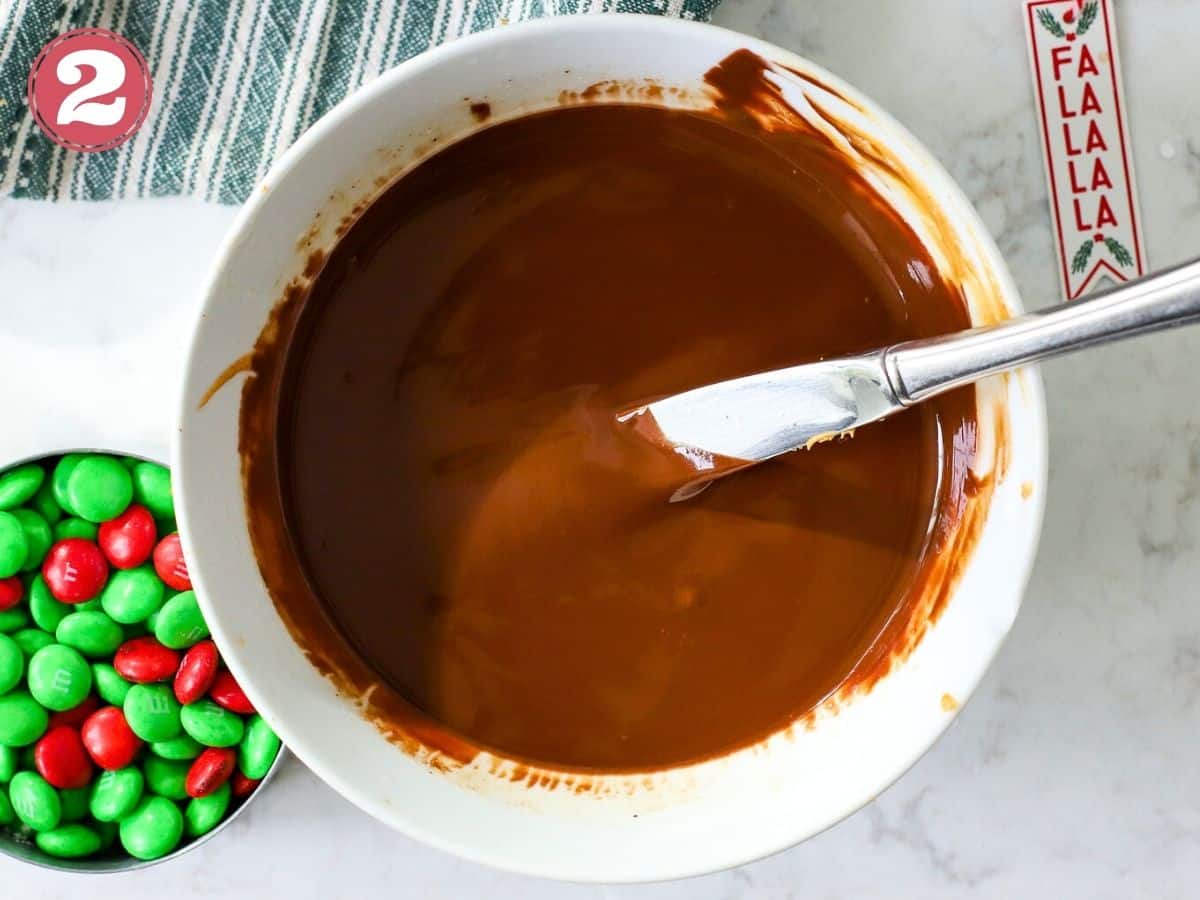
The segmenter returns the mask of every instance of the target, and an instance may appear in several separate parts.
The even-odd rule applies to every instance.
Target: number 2
[[[125,113],[126,99],[123,95],[106,103],[94,102],[93,98],[112,93],[124,84],[127,75],[124,61],[114,53],[99,49],[81,49],[68,54],[61,59],[56,68],[56,76],[63,85],[77,84],[83,77],[81,66],[92,67],[95,76],[70,93],[60,104],[56,118],[59,125],[77,122],[100,126],[111,126],[120,121]]]

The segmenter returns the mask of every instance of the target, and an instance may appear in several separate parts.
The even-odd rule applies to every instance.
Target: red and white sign
[[[1023,0],[1025,18],[1063,287],[1068,300],[1076,299],[1107,279],[1119,283],[1141,276],[1147,269],[1139,218],[1111,0]]]
[[[145,59],[135,46],[125,38],[105,29],[87,28],[64,33],[48,42],[35,59],[27,82],[27,97],[31,114],[44,133],[61,146],[83,152],[99,152],[118,146],[134,134],[145,120],[152,97],[151,77]]]

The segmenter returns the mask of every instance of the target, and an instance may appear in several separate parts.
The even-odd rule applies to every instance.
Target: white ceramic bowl
[[[1034,555],[1041,521],[1046,478],[1046,430],[1041,386],[1034,372],[994,381],[980,393],[980,455],[986,470],[997,430],[1008,430],[1006,462],[979,536],[947,607],[910,656],[870,691],[808,728],[784,731],[758,746],[698,765],[640,776],[601,776],[589,790],[574,792],[571,779],[514,780],[512,767],[491,758],[444,773],[390,743],[310,665],[276,614],[257,567],[246,530],[238,453],[239,380],[200,409],[199,399],[222,370],[252,347],[284,285],[302,270],[306,249],[329,245],[341,216],[420,155],[477,127],[463,99],[487,100],[496,120],[558,104],[560,94],[606,80],[633,82],[648,78],[701,93],[703,73],[735,49],[748,48],[832,89],[831,94],[779,68],[772,76],[792,105],[802,109],[811,95],[888,149],[901,183],[882,170],[866,172],[961,281],[976,323],[1020,311],[1015,288],[976,214],[941,167],[901,127],[847,85],[808,62],[771,46],[715,27],[649,17],[603,16],[553,19],[491,31],[438,48],[391,71],[338,106],[291,148],[243,209],[217,261],[188,358],[175,451],[179,520],[203,610],[238,679],[296,755],[343,795],[379,819],[431,845],[501,868],[570,880],[633,881],[687,876],[747,862],[808,838],[870,801],[929,748],[979,681],[1014,620]]]

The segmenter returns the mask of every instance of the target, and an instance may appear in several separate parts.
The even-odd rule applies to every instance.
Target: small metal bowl
[[[221,823],[205,834],[192,840],[183,842],[172,852],[154,860],[141,860],[121,852],[119,842],[115,842],[109,850],[95,856],[81,859],[64,859],[50,856],[42,851],[31,841],[20,840],[7,832],[0,832],[0,854],[47,869],[90,874],[102,874],[133,871],[153,866],[173,860],[204,844],[224,830],[260,795],[288,757],[287,747],[281,747],[274,763],[253,792],[232,809]]]
[[[207,842],[224,830],[260,795],[285,762],[288,752],[282,745],[272,766],[252,793],[237,804],[215,828],[195,839],[184,841],[172,852],[154,860],[141,860],[124,854],[117,841],[104,853],[81,859],[67,859],[50,856],[38,848],[31,839],[25,841],[6,830],[0,830],[0,854],[27,863],[47,869],[80,873],[99,874],[134,871],[164,863],[177,858]],[[67,448],[9,461],[0,466],[0,473],[17,466],[71,453],[100,453],[117,456],[129,456],[166,466],[166,464],[139,454],[134,454],[108,449],[85,449]]]

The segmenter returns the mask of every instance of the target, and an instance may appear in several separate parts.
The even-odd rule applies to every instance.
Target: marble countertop
[[[1051,482],[1041,553],[1016,627],[982,686],[938,745],[871,806],[802,846],[741,869],[683,882],[633,887],[561,885],[494,872],[423,847],[373,822],[293,761],[252,809],[217,839],[172,865],[88,882],[0,860],[0,894],[7,898],[112,897],[354,896],[535,898],[941,897],[1186,897],[1200,878],[1200,770],[1193,741],[1200,719],[1200,401],[1200,330],[1192,329],[1100,350],[1045,366],[1051,429]],[[36,409],[46,402],[30,386],[82,392],[120,392],[138,412],[123,424],[149,448],[166,446],[169,418],[156,414],[170,396],[199,281],[234,212],[181,199],[80,206],[0,201],[0,410]],[[726,0],[716,21],[807,55],[873,96],[925,141],[978,204],[1031,308],[1057,298],[1052,241],[1019,7],[1013,0]],[[1200,34],[1200,5],[1185,0],[1116,1],[1147,248],[1154,267],[1180,261],[1200,249],[1200,55],[1190,52]],[[66,343],[79,350],[68,364],[38,348]],[[13,415],[0,428],[16,435],[28,425]]]

